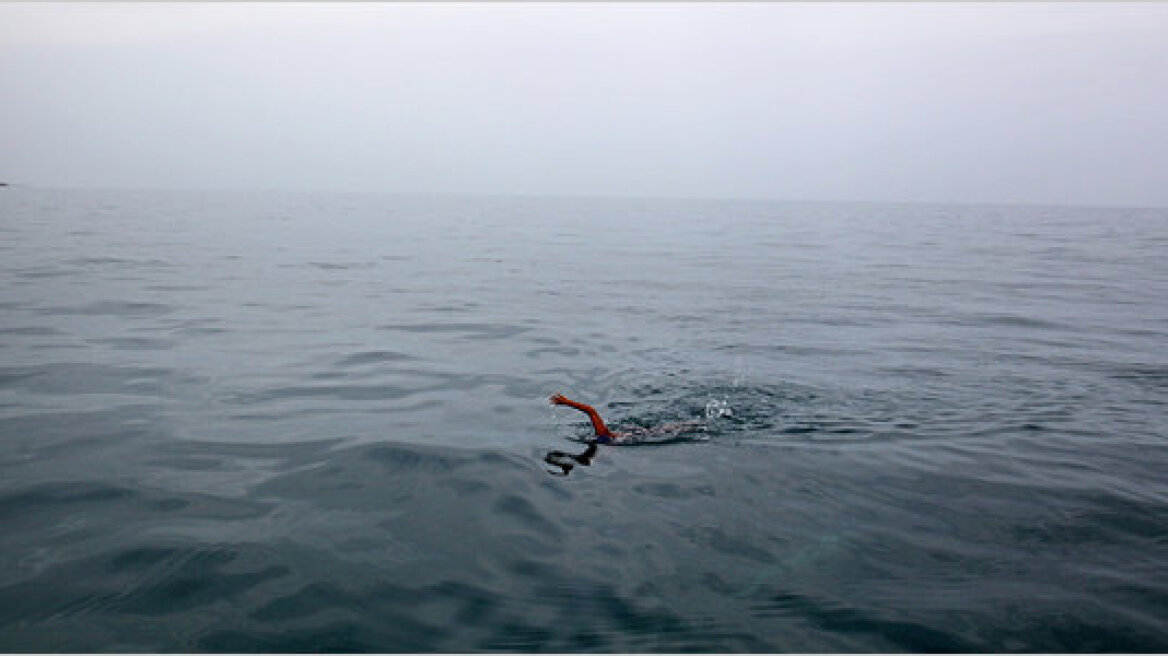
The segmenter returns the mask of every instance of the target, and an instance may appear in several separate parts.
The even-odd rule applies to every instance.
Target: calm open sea
[[[7,188],[0,193],[0,644],[5,651],[1168,651],[1168,210],[706,201],[71,191]],[[592,464],[556,477],[542,459],[550,451],[583,452],[589,431],[585,416],[545,401],[556,391],[593,405],[618,429],[696,420],[689,430],[601,448]]]

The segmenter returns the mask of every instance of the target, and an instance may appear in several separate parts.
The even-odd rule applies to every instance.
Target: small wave
[[[191,382],[191,378],[169,369],[103,365],[91,363],[53,363],[38,365],[7,367],[0,367],[0,387],[18,387],[24,390],[46,394],[68,395],[81,394],[125,394],[155,396],[168,395],[171,384]]]
[[[890,649],[914,652],[966,652],[979,650],[955,634],[927,626],[918,622],[884,618],[880,614],[826,600],[790,593],[779,593],[764,597],[754,608],[754,612],[763,617],[799,616],[829,633],[843,633],[869,636]]]
[[[384,384],[376,385],[353,385],[284,386],[236,395],[235,400],[243,404],[259,403],[289,399],[312,398],[329,398],[350,401],[381,401],[403,399],[427,391],[423,389]]]
[[[136,496],[132,490],[120,486],[102,483],[84,482],[65,482],[61,483],[48,483],[7,493],[0,497],[0,517],[10,521],[65,506],[76,506],[91,507],[97,504],[124,501]]]
[[[77,274],[73,271],[54,268],[42,267],[33,267],[31,268],[17,269],[11,273],[17,278],[24,280],[38,280],[65,277]]]
[[[1156,364],[1136,364],[1117,367],[1109,373],[1114,379],[1154,388],[1168,388],[1168,365]]]
[[[462,337],[472,340],[501,340],[513,337],[531,330],[529,327],[497,323],[419,323],[415,324],[387,324],[379,326],[380,330],[399,332],[424,334],[457,333]]]
[[[14,326],[12,327],[0,327],[0,334],[28,336],[45,336],[60,335],[64,333],[58,329],[46,326]]]
[[[138,351],[149,350],[165,350],[170,349],[176,346],[177,342],[165,339],[139,338],[105,338],[99,339],[87,340],[87,343],[108,346],[120,350]]]
[[[948,321],[950,323],[974,324],[1044,330],[1059,331],[1071,329],[1071,325],[1056,321],[1011,314],[975,314],[967,316],[960,316]]]
[[[379,364],[389,362],[400,362],[417,360],[418,358],[401,352],[385,350],[376,350],[374,351],[365,351],[354,353],[337,361],[336,366],[343,367],[348,367],[372,364]]]
[[[52,307],[39,309],[38,313],[44,315],[55,315],[104,316],[122,316],[135,317],[168,314],[173,312],[177,309],[172,305],[148,302],[100,301],[93,303],[76,306]]]
[[[308,262],[306,266],[322,270],[333,270],[338,271],[370,268],[375,266],[375,263],[369,262]]]

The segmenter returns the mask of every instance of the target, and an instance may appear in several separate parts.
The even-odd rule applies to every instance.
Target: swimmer
[[[662,436],[675,436],[696,431],[703,431],[707,429],[707,422],[697,421],[674,422],[647,429],[635,429],[629,432],[614,432],[607,427],[597,411],[591,406],[571,400],[558,393],[549,398],[551,405],[564,405],[585,413],[589,416],[596,436],[595,440],[590,440],[588,448],[581,454],[572,454],[561,451],[550,451],[545,458],[545,462],[561,469],[559,475],[567,476],[576,464],[589,466],[597,452],[598,444],[614,444],[628,441],[634,442],[643,437]]]
[[[548,400],[554,405],[565,405],[588,414],[596,434],[596,439],[591,441],[588,447],[583,453],[573,454],[560,451],[551,451],[545,457],[545,462],[561,469],[559,475],[566,476],[570,473],[576,464],[589,466],[598,449],[598,444],[609,444],[622,435],[612,432],[604,423],[595,409],[588,405],[571,400],[561,394],[555,394]]]
[[[669,436],[675,436],[694,431],[703,431],[707,429],[706,422],[693,420],[667,423],[656,427],[635,429],[628,432],[614,432],[607,427],[595,409],[591,406],[571,400],[558,393],[549,398],[552,405],[564,405],[586,413],[589,417],[593,426],[596,436],[595,442],[601,444],[610,444],[628,441],[634,441],[639,438],[664,435]]]
[[[626,436],[623,434],[615,434],[606,426],[596,410],[591,406],[571,400],[566,397],[562,394],[558,393],[550,397],[549,401],[553,405],[564,405],[580,411],[586,413],[590,419],[597,437],[596,442],[602,444],[608,444],[621,437]]]

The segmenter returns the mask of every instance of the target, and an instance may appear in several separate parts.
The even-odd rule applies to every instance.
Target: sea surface
[[[1168,210],[620,199],[48,190],[0,189],[0,651],[300,651],[468,652],[1168,651]],[[613,427],[643,434],[565,472],[543,461],[548,452],[583,453],[591,431],[585,415],[546,402],[556,392],[595,406]]]

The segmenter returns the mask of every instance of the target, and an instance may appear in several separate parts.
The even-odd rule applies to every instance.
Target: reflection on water
[[[552,470],[548,470],[549,473],[566,476],[571,472],[575,465],[589,466],[598,449],[598,445],[595,441],[589,444],[586,450],[578,454],[571,454],[563,451],[553,450],[548,452],[544,458],[544,461],[549,464],[560,468],[559,472]]]

